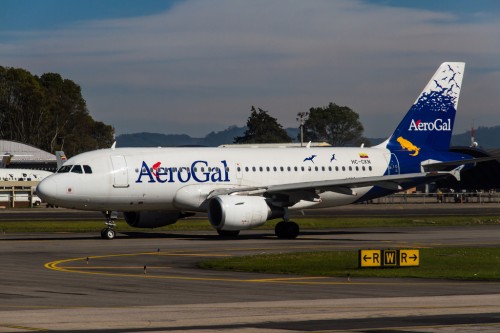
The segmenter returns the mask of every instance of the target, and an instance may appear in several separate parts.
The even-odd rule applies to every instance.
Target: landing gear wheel
[[[225,230],[217,229],[217,233],[222,237],[237,237],[239,235],[240,231],[238,230]]]
[[[110,228],[105,228],[101,230],[101,237],[104,239],[110,239],[110,240],[115,238],[116,234],[115,230]]]
[[[101,238],[110,240],[115,238],[116,234],[115,227],[116,227],[116,223],[115,222],[118,216],[117,212],[115,211],[105,211],[103,212],[106,218],[106,223],[105,221],[106,226],[105,228],[101,230]]]
[[[295,239],[298,235],[300,233],[300,229],[297,223],[296,223],[292,221],[285,222],[283,221],[278,223],[275,227],[275,233],[278,238],[283,239]]]

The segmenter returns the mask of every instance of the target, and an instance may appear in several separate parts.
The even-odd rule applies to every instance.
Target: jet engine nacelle
[[[272,209],[263,197],[249,196],[239,196],[221,195],[210,200],[208,212],[211,225],[218,230],[242,230],[254,228],[264,224],[267,220],[285,215],[283,209],[273,207]]]
[[[143,211],[139,212],[124,212],[124,217],[127,224],[133,227],[140,228],[156,228],[168,225],[173,224],[180,218],[181,213],[178,211]]]

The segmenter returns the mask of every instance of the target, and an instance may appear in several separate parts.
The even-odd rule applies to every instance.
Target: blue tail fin
[[[433,152],[443,152],[448,151],[450,143],[461,87],[465,64],[461,62],[444,62],[438,69],[399,125],[388,141],[386,146],[391,152],[401,156],[419,157],[421,158],[414,158],[419,160]]]

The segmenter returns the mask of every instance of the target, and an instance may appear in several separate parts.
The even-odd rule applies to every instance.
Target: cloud
[[[167,11],[143,17],[78,22],[57,30],[19,32],[0,45],[2,65],[21,67],[39,74],[50,71],[58,72],[80,84],[92,115],[116,127],[118,133],[149,131],[201,135],[235,124],[244,125],[252,104],[266,109],[285,126],[297,126],[295,119],[297,112],[332,102],[351,107],[360,114],[368,136],[386,136],[393,129],[442,61],[468,61],[456,128],[468,128],[472,117],[500,123],[498,112],[499,60],[500,46],[496,38],[500,23],[491,20],[466,22],[451,14],[418,9],[393,8],[356,1],[249,1],[217,0],[209,2],[193,0],[178,3]]]

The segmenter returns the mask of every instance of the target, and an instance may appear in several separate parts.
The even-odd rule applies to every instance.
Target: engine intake
[[[254,228],[264,224],[267,220],[279,217],[284,215],[284,209],[276,207],[270,207],[264,197],[248,196],[238,196],[223,195],[214,198],[210,200],[208,210],[210,223],[215,229],[222,230],[242,230]]]

